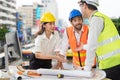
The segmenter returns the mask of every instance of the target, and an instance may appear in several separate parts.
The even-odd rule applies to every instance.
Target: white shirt
[[[86,55],[85,68],[83,69],[88,70],[90,70],[93,64],[95,56],[95,52],[98,44],[98,38],[100,34],[103,29],[104,24],[103,26],[103,24],[104,22],[102,18],[101,17],[93,16],[94,12],[93,13],[89,19],[89,28],[88,41],[86,47]]]
[[[61,40],[59,35],[57,31],[54,31],[54,35],[53,33],[50,37],[50,39],[47,38],[45,34],[45,31],[42,35],[38,35],[36,39],[35,40],[35,46],[34,53],[37,52],[44,53],[45,54],[49,54],[53,55],[55,52],[56,51],[60,51],[60,44]]]
[[[65,31],[63,35],[61,48],[60,54],[65,55],[67,50],[69,46],[69,42],[66,30]],[[77,42],[79,43],[81,35],[81,32],[84,30],[82,29],[79,33],[74,30],[73,31],[73,32],[75,35]]]

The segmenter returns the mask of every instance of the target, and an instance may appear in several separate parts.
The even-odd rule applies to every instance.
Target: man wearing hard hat
[[[75,69],[82,69],[82,68],[84,65],[85,60],[86,56],[86,51],[84,50],[77,50],[77,48],[78,48],[84,44],[88,43],[87,42],[88,28],[88,26],[84,25],[83,24],[83,20],[82,15],[80,11],[76,9],[74,9],[70,12],[69,16],[69,20],[71,24],[71,26],[67,27],[64,33],[62,41],[61,54],[65,54],[69,46],[70,46],[71,49],[73,53],[73,65]]]
[[[120,75],[119,77],[120,73],[120,37],[117,30],[115,26],[111,20],[110,18],[109,18],[105,15],[99,12],[97,6],[98,8],[99,4],[98,0],[82,0],[78,2],[79,5],[84,18],[88,18],[89,20],[89,27],[88,42],[86,46],[87,47],[83,46],[83,49],[84,47],[87,51],[87,54],[85,64],[84,70],[91,70],[91,68],[92,64],[91,64],[94,60],[95,52],[98,60],[98,67],[106,72],[106,77],[111,79],[114,80],[120,80]]]

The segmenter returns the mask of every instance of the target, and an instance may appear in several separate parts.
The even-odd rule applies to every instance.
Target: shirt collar
[[[93,11],[89,19],[90,21],[91,19],[94,14],[95,13],[99,10],[94,10],[96,11]]]
[[[45,31],[43,34],[43,39],[48,39],[46,36]],[[53,35],[52,33],[50,36],[50,40],[53,36]]]

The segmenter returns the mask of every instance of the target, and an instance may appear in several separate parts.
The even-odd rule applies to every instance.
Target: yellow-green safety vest
[[[93,14],[95,15],[93,16],[97,16],[103,18],[104,22],[104,26],[103,29],[98,38],[98,48],[97,46],[96,52],[98,59],[99,69],[107,69],[115,66],[120,65],[120,37],[116,28],[111,19],[109,18],[105,15],[99,12],[97,12]]]

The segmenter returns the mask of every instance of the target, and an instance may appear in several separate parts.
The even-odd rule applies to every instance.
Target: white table
[[[58,76],[55,75],[43,75],[39,77],[31,77],[25,76],[21,76],[22,78],[22,80],[102,80],[97,78],[103,77],[102,78],[102,79],[105,78],[105,73],[101,72],[103,73],[99,73],[102,71],[98,70],[94,70],[97,71],[94,73],[96,73],[94,77],[90,78],[87,78],[83,77],[85,78],[81,77],[74,77],[70,76],[72,77],[64,76],[64,78],[60,78],[60,79],[56,77]],[[15,74],[17,73],[14,73],[17,69],[15,66],[11,66],[10,65],[9,70],[11,74],[11,78],[10,76],[11,79],[9,80],[17,80]],[[14,72],[13,71],[14,69]],[[97,74],[97,72],[98,72],[98,73]],[[17,77],[18,77],[18,76],[17,75]]]

